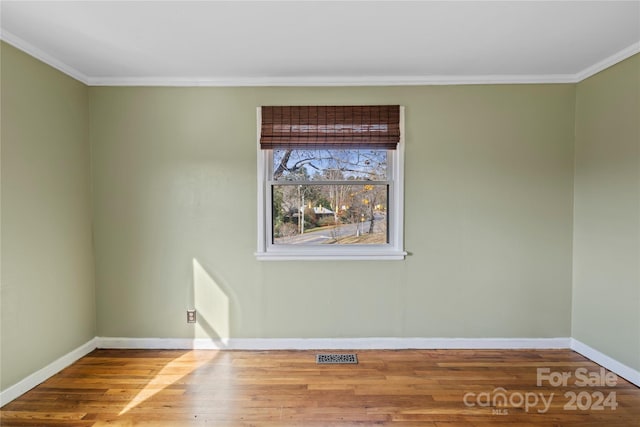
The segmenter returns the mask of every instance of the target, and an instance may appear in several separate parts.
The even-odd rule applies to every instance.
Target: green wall
[[[571,291],[574,85],[499,85],[485,86],[314,88],[165,88],[93,87],[89,89],[91,126],[98,335],[134,337],[567,337],[571,329]],[[400,262],[256,262],[256,106],[279,104],[368,104],[400,104],[406,107],[405,243],[410,256]],[[199,327],[185,324],[185,308],[195,303],[201,314]],[[214,303],[221,308],[202,315]]]
[[[116,337],[565,337],[570,335],[639,370],[640,366],[639,211],[638,108],[638,55],[577,85],[509,85],[319,88],[179,88],[87,87],[3,43],[2,48],[2,270],[2,383],[4,389],[97,335]],[[403,104],[406,108],[405,240],[410,256],[404,261],[368,262],[256,262],[256,106],[280,104]],[[185,323],[185,310],[195,305],[200,314],[196,327]]]
[[[576,98],[576,139],[574,239],[573,337],[635,369],[640,371],[640,54],[630,58],[578,84]]]
[[[4,389],[93,338],[96,328],[93,257],[91,230],[89,155],[88,87],[4,43],[1,47],[1,206],[1,322],[1,388]]]

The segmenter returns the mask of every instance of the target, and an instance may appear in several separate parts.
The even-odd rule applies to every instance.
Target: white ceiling
[[[575,82],[640,51],[640,1],[256,1],[5,1],[1,3],[2,39],[89,84],[227,85],[418,84],[509,82]]]

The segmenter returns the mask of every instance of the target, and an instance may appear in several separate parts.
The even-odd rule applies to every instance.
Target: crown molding
[[[639,40],[626,48],[586,68],[575,75],[576,82],[582,81],[630,57],[640,52],[640,42]]]
[[[89,86],[129,86],[158,87],[264,87],[268,86],[283,87],[305,86],[309,87],[338,86],[424,86],[457,85],[508,84],[565,84],[578,83],[640,52],[640,41],[636,42],[624,49],[574,74],[508,75],[476,75],[456,76],[438,75],[416,76],[333,76],[287,77],[231,77],[221,78],[199,77],[90,77],[70,66],[8,31],[1,29],[0,39],[73,78]]]
[[[4,29],[0,30],[0,39],[46,64],[54,68],[87,85],[89,84],[89,78],[79,71],[29,43],[19,37]]]
[[[154,77],[117,78],[103,77],[89,78],[88,85],[93,86],[147,86],[200,87],[250,87],[273,86],[279,87],[312,86],[412,86],[433,85],[468,85],[491,84],[532,84],[555,83],[575,83],[575,75],[480,75],[458,76],[326,76],[304,77],[259,77],[217,78],[195,77],[191,78],[171,77],[162,78]]]

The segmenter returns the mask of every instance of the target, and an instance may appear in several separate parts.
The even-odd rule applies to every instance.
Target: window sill
[[[400,251],[386,250],[388,251],[353,251],[338,253],[334,252],[308,251],[310,252],[294,251],[260,252],[255,253],[257,261],[353,261],[404,260],[408,252]]]

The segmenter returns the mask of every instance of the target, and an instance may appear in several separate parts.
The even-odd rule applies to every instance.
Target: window
[[[403,108],[398,106],[341,107],[258,107],[259,140],[258,149],[258,250],[256,255],[259,260],[280,259],[284,260],[323,259],[404,259],[403,240],[403,140],[402,136]]]

